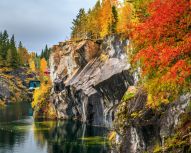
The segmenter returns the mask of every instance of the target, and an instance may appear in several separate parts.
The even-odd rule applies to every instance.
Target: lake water
[[[64,121],[42,121],[34,122],[32,115],[32,111],[31,107],[29,103],[19,103],[15,104],[11,104],[4,108],[0,108],[0,153],[109,153],[109,146],[106,137],[108,131],[104,128],[96,127],[89,126],[85,124],[81,124],[80,122]]]

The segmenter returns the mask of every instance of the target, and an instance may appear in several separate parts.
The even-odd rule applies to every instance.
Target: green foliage
[[[134,97],[135,95],[135,93],[132,93],[127,91],[124,95],[122,99],[123,101],[127,101]]]
[[[0,57],[1,59],[0,64],[1,66],[5,65],[6,61],[4,60],[6,60],[7,52],[9,48],[9,37],[7,31],[6,30],[2,33],[0,33]]]
[[[175,134],[174,136],[167,138],[167,140],[165,140],[165,142],[164,146],[160,146],[158,145],[154,148],[153,153],[175,153],[182,152],[183,149],[184,151],[184,148],[188,148],[186,149],[191,151],[191,147],[189,147],[189,138],[184,140],[183,141],[181,133],[177,133],[179,134]],[[187,152],[186,150],[185,152]]]
[[[7,66],[11,67],[16,68],[19,66],[19,61],[20,63],[19,58],[15,44],[14,35],[11,37],[9,49],[7,55],[6,59],[7,61]]]

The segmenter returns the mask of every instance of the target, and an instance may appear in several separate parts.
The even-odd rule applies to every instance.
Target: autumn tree
[[[133,25],[132,24],[133,9],[133,5],[131,3],[124,1],[120,6],[120,8],[118,10],[118,19],[119,17],[118,21],[119,20],[117,24],[117,32],[119,33],[126,34],[124,35],[129,36],[131,30]]]
[[[101,27],[100,36],[103,37],[114,32],[115,34],[116,30],[116,26],[118,21],[117,9],[116,8],[118,5],[118,1],[116,0],[104,0],[102,1],[101,10],[101,18],[100,16]],[[113,30],[115,31],[112,31]]]
[[[41,72],[45,73],[44,72],[46,71],[47,67],[47,62],[45,58],[42,58],[40,61],[40,68]]]
[[[101,23],[101,27],[100,36],[103,37],[108,34],[108,32],[110,29],[112,17],[112,12],[111,14],[112,10],[112,5],[110,1],[111,0],[103,0],[102,2],[101,13],[101,17],[100,21]]]
[[[31,70],[31,71],[35,72],[36,70],[35,63],[33,59],[29,59],[29,66]]]
[[[29,55],[27,49],[23,46],[21,41],[20,40],[18,48],[18,52],[20,63],[22,66],[27,66],[28,65]]]
[[[101,26],[100,21],[101,5],[100,1],[97,1],[97,2],[93,8],[93,9],[88,11],[87,18],[86,29],[87,27],[87,34],[88,38],[99,38],[100,36],[100,28]]]
[[[177,96],[190,90],[191,74],[191,33],[190,29],[191,25],[191,19],[190,2],[187,0],[155,0],[149,4],[146,11],[148,12],[149,16],[148,16],[138,24],[134,31],[133,30],[132,36],[134,43],[133,62],[139,63],[137,67],[141,67],[143,80],[146,85],[149,95],[149,105],[153,106],[157,106],[161,103],[170,101],[175,99]]]
[[[31,52],[29,55],[29,61],[28,59],[29,67],[30,69],[35,72],[37,70],[35,61],[36,55],[36,53],[35,52]]]

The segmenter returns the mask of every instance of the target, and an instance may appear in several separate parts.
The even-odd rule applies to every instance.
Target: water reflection
[[[107,133],[107,129],[98,127],[94,127],[83,124],[79,122],[65,121],[60,121],[56,122],[52,121],[42,121],[34,122],[32,117],[30,104],[20,103],[21,104],[11,105],[3,109],[0,109],[0,153],[109,153],[109,147],[107,141],[105,137]]]
[[[107,130],[103,128],[88,126],[84,124],[82,124],[78,122],[64,121],[66,122],[36,122],[34,128],[34,133],[36,142],[37,142],[43,149],[44,145],[48,144],[48,153],[107,153],[108,151],[108,147],[106,138],[104,137],[107,132]]]

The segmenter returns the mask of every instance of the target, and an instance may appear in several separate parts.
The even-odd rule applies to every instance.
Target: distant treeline
[[[45,49],[43,49],[40,55],[36,55],[38,54],[34,52],[30,52],[30,54],[28,51],[23,45],[21,41],[19,42],[18,46],[17,46],[14,35],[13,34],[10,38],[7,31],[5,30],[2,32],[0,32],[0,67],[4,67],[17,68],[21,66],[30,67],[33,65],[37,68],[40,68],[40,60],[44,58],[47,62],[49,60],[50,52],[51,54],[51,50],[46,44]]]
[[[16,45],[15,38],[13,34],[10,39],[9,36],[6,30],[4,32],[0,32],[0,65],[1,67],[8,66],[6,67],[11,67],[15,68],[19,66],[27,66],[28,64],[29,55],[27,50],[24,46],[23,48],[22,42],[19,42],[18,48]]]

